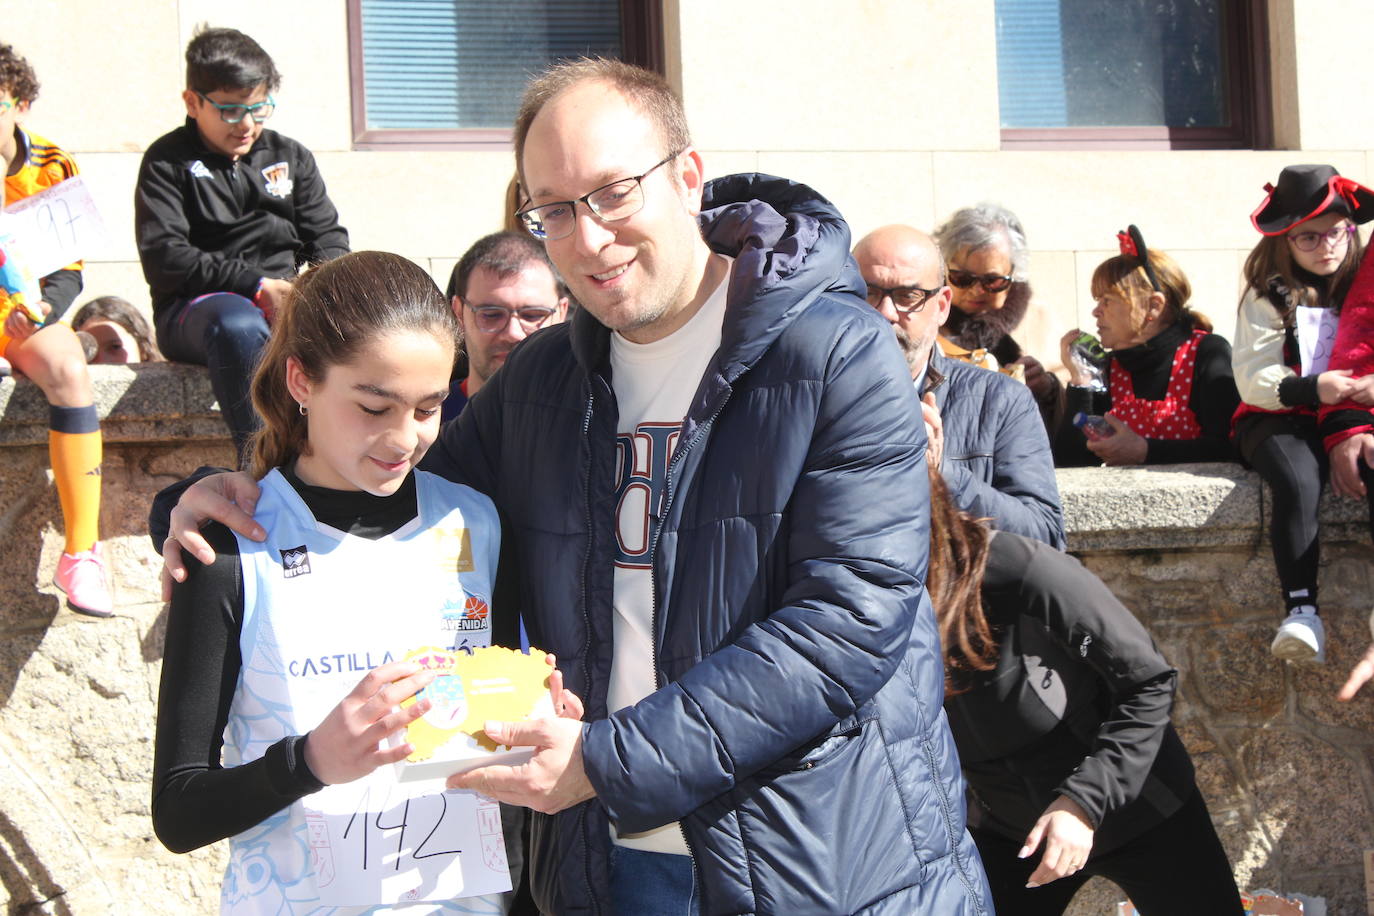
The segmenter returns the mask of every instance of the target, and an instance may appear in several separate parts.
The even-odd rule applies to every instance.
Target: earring
[[[302,403],[298,403],[298,411],[301,416],[307,416],[308,408]]]

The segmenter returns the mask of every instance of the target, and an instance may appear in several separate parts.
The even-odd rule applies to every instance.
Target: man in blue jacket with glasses
[[[863,302],[845,223],[831,204],[805,186],[759,174],[706,182],[677,98],[661,77],[614,61],[573,61],[532,82],[515,125],[515,146],[527,199],[520,212],[583,307],[569,322],[531,334],[443,432],[422,466],[490,494],[504,514],[503,579],[517,583],[497,614],[519,609],[533,644],[557,654],[569,687],[585,698],[587,719],[489,724],[494,739],[538,748],[528,765],[479,769],[450,782],[535,809],[530,866],[535,901],[549,913],[792,913],[991,914],[981,863],[964,827],[963,781],[942,709],[943,673],[936,626],[923,585],[929,541],[924,429],[907,368],[887,323]],[[172,534],[199,553],[188,519],[237,485],[220,478],[178,512]]]

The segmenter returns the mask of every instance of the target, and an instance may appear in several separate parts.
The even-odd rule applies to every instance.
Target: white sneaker
[[[1320,664],[1325,662],[1325,640],[1324,625],[1319,615],[1314,612],[1291,612],[1280,626],[1271,645],[1271,654],[1278,658],[1293,662],[1308,661]]]

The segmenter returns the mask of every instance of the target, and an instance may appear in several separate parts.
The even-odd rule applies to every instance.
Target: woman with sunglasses
[[[1076,328],[1061,339],[1062,357],[1070,372],[1064,418],[1054,440],[1056,466],[1162,464],[1232,460],[1230,422],[1239,400],[1231,368],[1231,350],[1226,340],[1212,333],[1210,320],[1190,308],[1191,286],[1179,265],[1165,253],[1148,249],[1137,227],[1118,234],[1122,253],[1099,264],[1091,281],[1099,339],[1110,356],[1091,366],[1071,358],[1071,344],[1082,332]],[[1091,420],[1080,428],[1080,415]]]
[[[936,238],[948,268],[948,281],[953,293],[952,310],[941,332],[940,344],[945,355],[1002,371],[1024,381],[1034,396],[1049,434],[1053,437],[1062,404],[1062,383],[1035,358],[1026,354],[1011,334],[1019,327],[1031,304],[1031,290],[1028,278],[1029,251],[1024,230],[1016,215],[998,204],[986,202],[956,211],[936,232]]]
[[[1235,418],[1234,437],[1241,456],[1268,483],[1272,493],[1271,543],[1286,613],[1270,648],[1276,657],[1294,661],[1325,661],[1325,632],[1318,610],[1317,581],[1319,557],[1318,502],[1330,468],[1318,425],[1318,409],[1356,396],[1361,387],[1348,370],[1329,368],[1328,360],[1342,305],[1356,275],[1362,251],[1356,225],[1374,218],[1374,191],[1340,175],[1330,165],[1296,165],[1283,168],[1276,185],[1265,185],[1266,197],[1250,218],[1262,237],[1244,263],[1245,290],[1239,306],[1234,355],[1235,377],[1244,401]]]
[[[1101,875],[1119,884],[1145,916],[1241,916],[1242,906],[1227,857],[1195,781],[1192,760],[1169,720],[1178,676],[1137,619],[1076,559],[1039,542],[1007,532],[994,532],[954,507],[938,474],[931,474],[931,545],[927,585],[939,626],[946,673],[945,706],[968,788],[968,826],[984,864],[997,912],[1025,916],[1061,914],[1088,878]]]

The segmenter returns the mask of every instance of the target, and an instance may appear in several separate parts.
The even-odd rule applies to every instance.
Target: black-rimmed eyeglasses
[[[891,300],[894,310],[904,316],[920,311],[931,297],[941,290],[944,286],[928,289],[917,286],[901,286],[890,288],[883,288],[868,283],[865,299],[873,308],[880,308],[884,297]]]
[[[576,204],[582,203],[602,222],[613,222],[628,218],[641,210],[645,202],[642,182],[648,175],[681,154],[680,150],[669,155],[639,175],[617,180],[602,186],[575,200],[560,201],[520,210],[516,214],[533,237],[545,241],[558,240],[571,235],[576,225]]]

